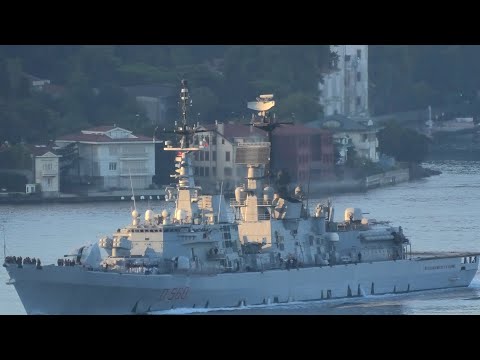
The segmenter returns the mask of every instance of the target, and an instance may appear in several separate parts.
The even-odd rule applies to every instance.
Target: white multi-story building
[[[379,145],[377,136],[378,128],[373,123],[371,119],[365,124],[359,121],[355,121],[348,117],[343,115],[331,115],[322,120],[313,121],[306,124],[307,127],[326,129],[332,131],[334,143],[336,144],[339,155],[338,164],[344,164],[347,160],[347,156],[348,148],[353,147],[359,157],[370,160],[373,162],[379,162],[378,144]]]
[[[56,140],[56,144],[61,147],[74,143],[77,143],[78,159],[78,166],[69,170],[70,175],[78,176],[82,183],[91,185],[91,190],[125,189],[129,189],[132,183],[134,189],[147,189],[152,183],[152,178],[155,174],[155,144],[159,140],[139,135],[133,135],[131,131],[119,127],[115,126],[102,126],[81,131],[80,133],[63,136]]]
[[[266,141],[266,133],[254,127],[237,124],[225,123],[218,123],[199,127],[199,129],[207,131],[195,135],[194,140],[196,144],[203,145],[201,150],[194,152],[194,161],[193,159],[194,173],[198,184],[209,190],[209,185],[215,184],[218,189],[223,183],[223,190],[228,191],[232,190],[239,184],[245,183],[246,179],[246,165],[236,165],[235,157],[236,155],[236,147],[237,143]]]
[[[61,156],[54,153],[54,150],[46,146],[34,146],[32,149],[34,179],[35,183],[40,185],[40,189],[39,189],[43,196],[50,197],[59,196],[59,178],[60,174],[59,167],[59,159]]]
[[[338,114],[348,116],[368,116],[368,45],[331,45],[330,50],[338,55],[338,58],[332,69],[328,73],[324,74],[323,84],[319,83],[320,97],[320,103],[323,107],[325,117],[326,116]]]

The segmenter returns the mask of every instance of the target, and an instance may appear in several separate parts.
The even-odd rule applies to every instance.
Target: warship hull
[[[10,277],[9,283],[15,286],[27,314],[141,314],[175,308],[221,308],[270,303],[285,303],[291,301],[306,301],[396,293],[469,286],[478,269],[478,256],[471,262],[465,260],[466,254],[470,260],[471,253],[431,257],[422,257],[393,261],[354,263],[330,266],[272,270],[261,272],[207,274],[173,274],[151,275],[96,271],[88,271],[80,267],[62,267],[51,265],[38,269],[33,265],[5,265]]]

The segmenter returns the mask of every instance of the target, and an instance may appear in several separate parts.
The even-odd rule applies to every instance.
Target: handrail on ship
[[[273,204],[273,200],[266,200],[261,198],[257,198],[257,205],[262,206],[272,206]],[[230,198],[230,206],[245,206],[247,205],[245,200],[238,201],[234,198]]]

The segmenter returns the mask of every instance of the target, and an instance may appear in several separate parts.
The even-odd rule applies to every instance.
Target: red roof
[[[61,86],[53,84],[45,84],[43,87],[43,91],[44,91],[52,95],[56,95],[60,96],[64,94],[66,90],[65,89],[63,86]]]
[[[153,138],[140,135],[137,135],[136,138],[111,138],[106,135],[102,134],[88,134],[78,133],[76,134],[72,134],[59,137],[57,140],[64,141],[92,142],[125,142],[148,141],[152,141]]]
[[[31,153],[35,156],[41,156],[49,152],[50,152],[56,155],[56,153],[54,149],[50,146],[44,145],[28,145],[28,147]]]
[[[264,137],[268,136],[266,132],[250,125],[232,124],[224,124],[224,136],[228,138],[232,138],[237,137],[245,138],[251,136],[255,136]]]
[[[106,132],[114,129],[118,127],[116,126],[109,125],[105,125],[103,126],[99,126],[83,130],[83,131],[96,132]]]
[[[246,138],[252,136],[267,137],[267,133],[263,131],[248,124],[242,125],[244,124],[234,124],[227,123],[223,124],[223,128],[224,126],[223,136],[228,139],[239,138]],[[209,124],[202,126],[208,130],[215,130],[216,126],[215,124]]]

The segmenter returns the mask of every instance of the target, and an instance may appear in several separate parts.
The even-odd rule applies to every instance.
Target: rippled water
[[[401,225],[412,243],[412,250],[424,251],[433,250],[457,250],[480,251],[480,161],[437,161],[424,164],[429,167],[440,170],[443,174],[425,179],[370,191],[364,194],[346,194],[332,197],[336,211],[335,219],[340,219],[346,207],[358,207],[369,213],[367,217],[379,220],[390,220],[393,225]],[[43,263],[54,262],[66,252],[85,243],[91,242],[129,222],[131,204],[127,202],[114,203],[30,205],[0,206],[0,223],[5,229],[8,253],[41,258]],[[386,295],[360,298],[300,303],[281,304],[221,310],[181,309],[159,313],[176,314],[190,313],[201,314],[329,314],[480,314],[480,276],[478,273],[469,288],[429,291],[413,294]],[[5,269],[0,269],[0,314],[25,314],[24,310],[13,287],[5,284],[8,278]],[[166,204],[155,200],[153,207],[157,212]],[[137,207],[142,211],[147,209],[147,202],[138,202]],[[310,202],[312,208],[325,198]]]

